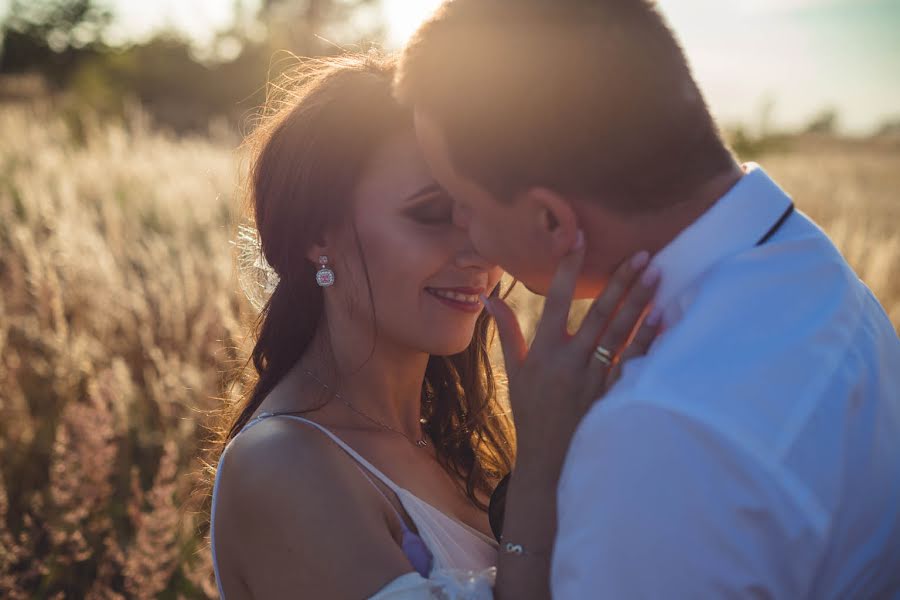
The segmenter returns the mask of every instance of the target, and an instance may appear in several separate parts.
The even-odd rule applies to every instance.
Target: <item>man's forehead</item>
[[[435,119],[431,117],[428,113],[420,108],[416,107],[413,112],[413,120],[417,136],[421,142],[428,146],[436,146],[446,153],[446,140],[443,132],[440,126]]]
[[[450,158],[445,136],[439,124],[425,112],[420,109],[416,108],[413,115],[416,136],[422,152],[434,173],[435,177],[442,179],[450,177],[455,179],[459,178]]]
[[[456,169],[450,154],[445,133],[440,123],[425,111],[414,107],[414,121],[417,137],[423,155],[431,170],[433,175],[454,198],[469,204],[476,203],[480,204],[484,203],[493,204],[489,201],[487,192],[475,181]]]

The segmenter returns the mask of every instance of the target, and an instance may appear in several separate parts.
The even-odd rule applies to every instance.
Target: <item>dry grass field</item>
[[[225,135],[180,140],[150,129],[138,114],[125,125],[105,125],[86,118],[71,120],[37,108],[0,107],[0,374],[0,596],[5,598],[124,597],[204,598],[216,596],[204,539],[203,495],[196,492],[203,465],[198,457],[209,435],[210,413],[230,396],[224,384],[240,360],[244,323],[249,316],[234,278],[230,240],[237,183],[235,141]],[[758,160],[831,235],[900,328],[900,203],[900,148],[809,140]],[[531,315],[539,301],[521,292],[516,301]]]

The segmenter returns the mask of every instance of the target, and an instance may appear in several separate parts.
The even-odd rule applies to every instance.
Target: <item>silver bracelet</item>
[[[547,554],[533,552],[526,550],[524,546],[521,544],[510,542],[502,542],[502,535],[501,538],[501,550],[504,554],[508,554],[516,556],[522,556],[529,557],[529,556],[546,558]]]

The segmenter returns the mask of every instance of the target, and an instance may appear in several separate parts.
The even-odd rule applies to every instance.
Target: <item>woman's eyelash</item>
[[[438,214],[420,214],[414,215],[414,218],[421,223],[426,224],[439,224],[450,223],[452,219],[452,215],[448,210],[446,213]]]
[[[427,224],[432,224],[447,223],[452,221],[452,204],[448,201],[443,201],[439,199],[424,202],[410,209],[408,213],[414,220]]]

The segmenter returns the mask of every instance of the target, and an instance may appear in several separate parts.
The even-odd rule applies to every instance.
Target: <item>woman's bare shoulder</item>
[[[359,483],[367,484],[351,458],[322,433],[307,425],[282,418],[267,418],[234,438],[219,463],[219,502],[229,501],[242,515],[241,522],[265,526],[277,526],[278,521],[301,522],[314,534],[322,518],[340,509],[352,509],[353,518],[358,519],[379,513],[378,505],[370,501],[369,491]]]
[[[217,554],[222,556],[220,571],[225,563],[238,572],[255,597],[275,597],[288,590],[317,589],[320,594],[340,596],[345,592],[370,595],[397,576],[409,570],[409,565],[391,534],[378,493],[355,466],[354,461],[322,433],[305,424],[281,418],[268,418],[235,437],[219,463],[216,526]],[[352,569],[353,578],[346,577]],[[359,577],[359,582],[347,581]]]
[[[284,418],[269,417],[245,430],[231,441],[219,464],[222,480],[220,485],[241,484],[236,492],[248,490],[255,498],[260,491],[245,487],[248,482],[275,483],[281,481],[288,485],[296,478],[296,474],[302,472],[304,479],[314,478],[321,479],[320,483],[326,485],[330,482],[337,483],[353,468],[352,459],[321,432],[308,425]]]

